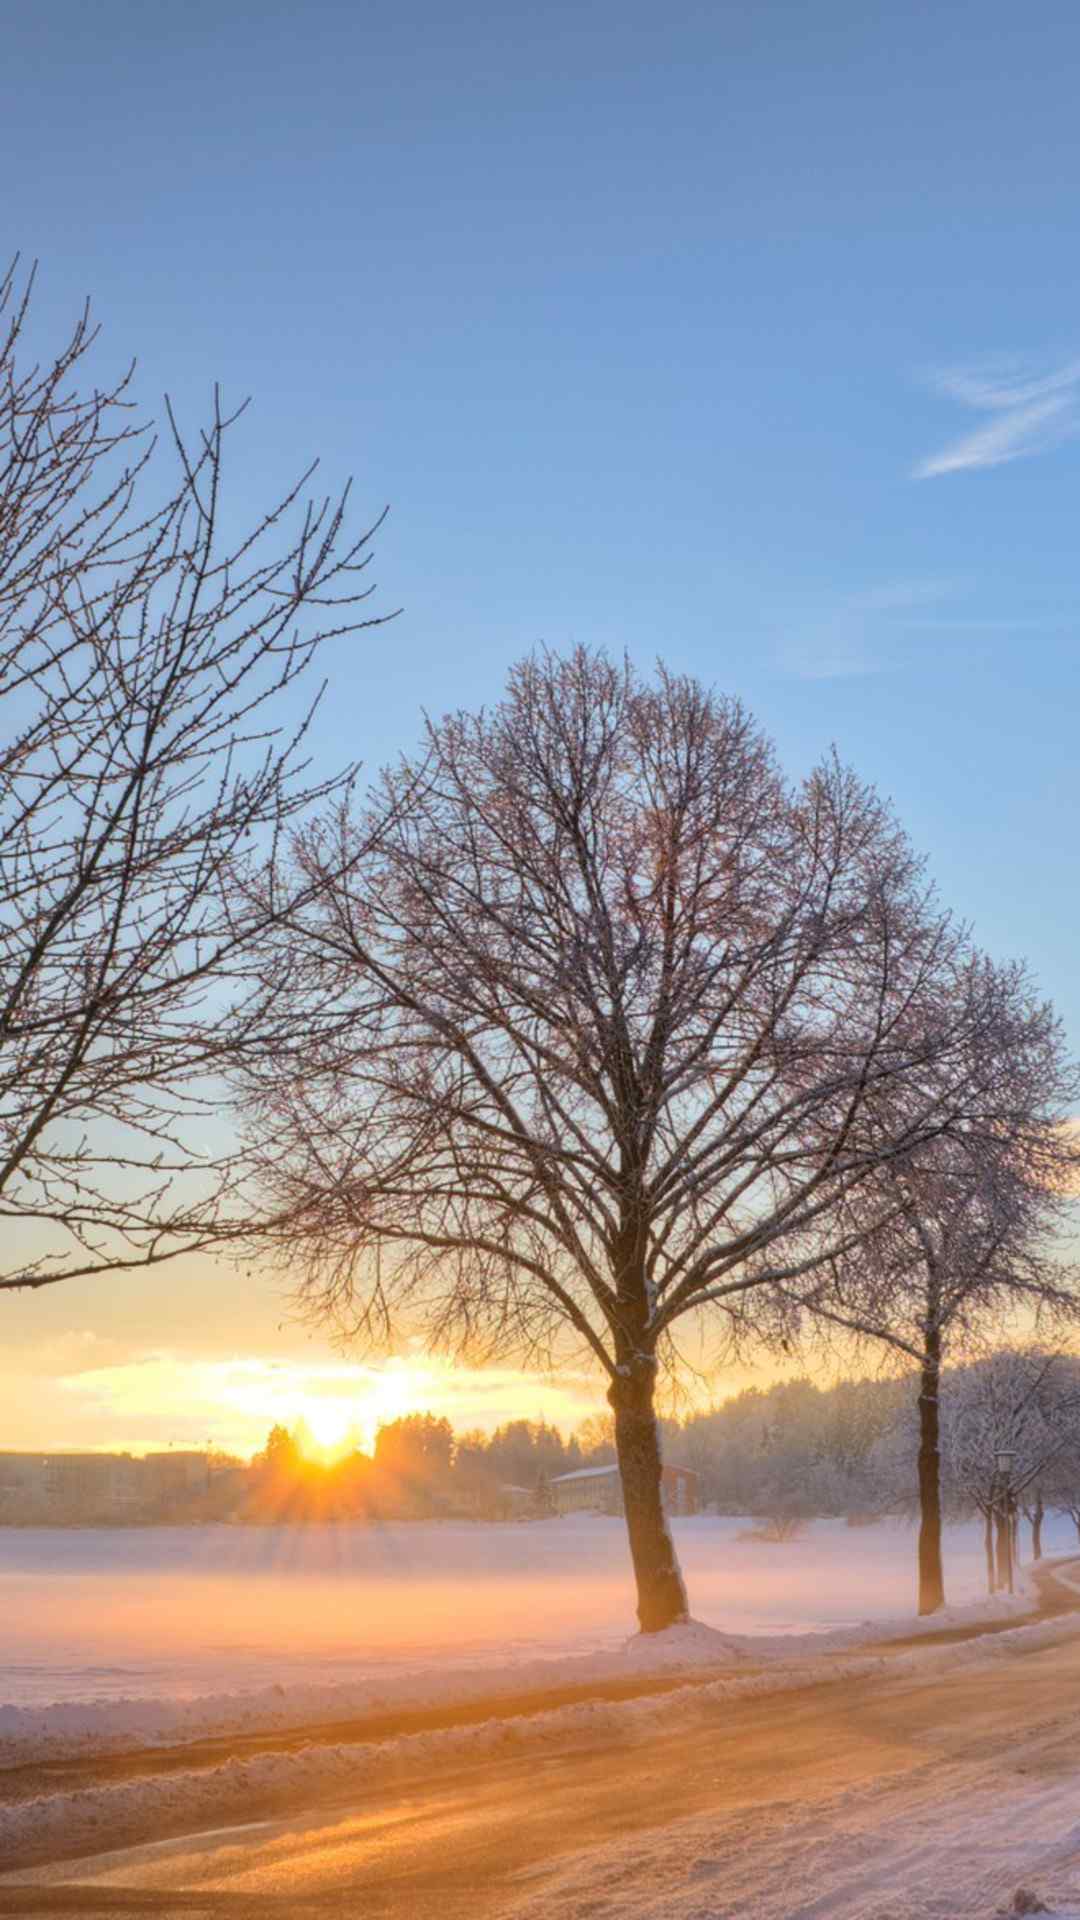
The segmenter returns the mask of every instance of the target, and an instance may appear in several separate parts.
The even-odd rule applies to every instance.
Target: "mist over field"
[[[6,1623],[0,1702],[27,1706],[99,1698],[184,1697],[310,1682],[341,1682],[437,1666],[439,1670],[616,1650],[635,1629],[624,1527],[619,1519],[580,1515],[531,1524],[427,1523],[293,1527],[0,1530],[0,1599]],[[777,1545],[745,1537],[753,1521],[702,1515],[672,1523],[698,1621],[738,1635],[786,1636],[827,1632],[911,1616],[915,1606],[913,1529],[895,1520],[852,1529],[839,1520],[818,1520],[794,1540]],[[981,1525],[966,1523],[947,1528],[945,1546],[950,1604],[963,1607],[985,1597]],[[1055,1515],[1046,1528],[1045,1552],[1066,1552],[1074,1539],[1071,1523]]]

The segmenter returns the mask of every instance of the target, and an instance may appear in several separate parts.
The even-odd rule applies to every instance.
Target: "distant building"
[[[580,1469],[553,1478],[550,1484],[556,1510],[560,1513],[583,1511],[622,1514],[624,1510],[621,1480],[617,1464]],[[698,1475],[688,1468],[663,1466],[661,1470],[661,1494],[665,1511],[674,1514],[692,1514],[698,1510]]]
[[[251,1479],[250,1469],[246,1465],[237,1463],[220,1466],[210,1466],[209,1471],[209,1484],[218,1500],[223,1503],[230,1498],[239,1503],[247,1490]]]
[[[3,1451],[0,1455],[0,1520],[20,1519],[43,1512],[48,1498],[46,1477],[47,1461],[45,1455]]]
[[[0,1452],[0,1523],[72,1524],[167,1518],[195,1504],[212,1486],[218,1508],[241,1503],[247,1483],[247,1469],[234,1467],[213,1475],[209,1452],[174,1449],[137,1458],[125,1453],[87,1452],[24,1453],[12,1451]]]
[[[93,1452],[23,1453],[7,1452],[0,1454],[0,1521],[98,1521],[129,1516],[137,1502],[137,1463],[130,1455]]]
[[[56,1453],[44,1456],[45,1493],[49,1508],[66,1517],[93,1519],[124,1515],[132,1510],[138,1499],[137,1464],[129,1454],[87,1453]]]
[[[211,1478],[210,1456],[207,1451],[171,1449],[147,1454],[140,1461],[142,1501],[155,1508],[165,1507],[207,1490]]]

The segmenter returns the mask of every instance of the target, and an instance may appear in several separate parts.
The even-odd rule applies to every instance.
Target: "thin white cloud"
[[[965,591],[966,581],[953,578],[932,577],[893,580],[853,593],[844,603],[848,612],[854,616],[904,614],[954,598]]]
[[[893,664],[907,628],[922,623],[927,613],[965,592],[965,582],[946,578],[893,579],[855,592],[819,610],[815,616],[793,620],[775,646],[775,657],[782,670],[805,679],[846,678],[875,673]]]
[[[977,366],[941,370],[932,380],[938,390],[958,403],[990,416],[987,422],[916,465],[912,476],[919,479],[991,467],[1049,450],[1080,431],[1080,360],[1073,359],[1055,368],[1039,371],[1018,361],[987,362]]]

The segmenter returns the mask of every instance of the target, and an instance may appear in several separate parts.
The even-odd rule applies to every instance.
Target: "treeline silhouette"
[[[540,1517],[555,1510],[550,1483],[560,1474],[615,1461],[611,1418],[594,1416],[568,1436],[546,1421],[511,1420],[489,1435],[475,1430],[456,1435],[447,1419],[421,1412],[392,1421],[379,1430],[371,1454],[355,1450],[336,1460],[309,1456],[299,1437],[276,1425],[248,1471],[242,1517],[261,1520],[332,1518]],[[823,1389],[806,1378],[743,1391],[713,1409],[662,1422],[664,1460],[698,1472],[700,1503],[729,1514],[870,1515],[896,1503],[889,1436],[894,1436],[912,1392],[909,1378],[845,1380]]]
[[[330,1460],[309,1456],[299,1438],[281,1426],[273,1427],[264,1450],[251,1462],[243,1517],[264,1520],[311,1518],[498,1518],[553,1511],[549,1485],[554,1476],[614,1455],[604,1451],[603,1432],[591,1433],[587,1422],[582,1434],[566,1438],[547,1422],[512,1421],[489,1436],[474,1431],[456,1437],[448,1420],[425,1412],[400,1418],[379,1428],[371,1455],[358,1450]]]

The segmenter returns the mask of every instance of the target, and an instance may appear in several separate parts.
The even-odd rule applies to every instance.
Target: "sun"
[[[412,1412],[427,1410],[430,1392],[425,1392],[426,1378],[407,1365],[368,1370],[357,1378],[355,1388],[344,1392],[302,1390],[290,1396],[289,1421],[305,1454],[327,1465],[357,1450],[371,1451],[379,1427]]]
[[[306,1398],[300,1412],[298,1424],[301,1441],[309,1437],[321,1458],[335,1458],[352,1449],[360,1439],[356,1403],[312,1396]]]

